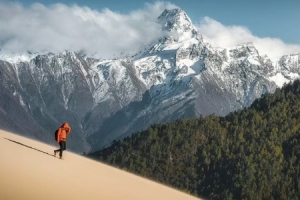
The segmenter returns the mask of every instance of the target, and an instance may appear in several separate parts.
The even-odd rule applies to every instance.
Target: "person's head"
[[[64,123],[63,124],[61,127],[66,128],[70,127],[68,126],[70,125],[66,122]]]

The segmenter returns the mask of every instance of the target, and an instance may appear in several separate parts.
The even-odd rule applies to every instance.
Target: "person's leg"
[[[61,150],[60,149],[56,149],[55,151],[54,149],[54,156],[56,156],[57,152]]]
[[[54,151],[54,156],[56,156],[57,152],[61,152],[62,146],[61,147],[61,142],[59,142],[60,148],[55,150]]]
[[[64,141],[64,150],[66,150],[66,141]]]
[[[66,150],[66,141],[61,141],[60,144],[60,148],[61,146],[60,151],[60,158],[61,158],[64,150]]]
[[[59,144],[60,146],[59,153],[60,151],[59,155],[61,158],[62,156],[64,145],[64,143],[63,145],[64,141],[60,141]]]

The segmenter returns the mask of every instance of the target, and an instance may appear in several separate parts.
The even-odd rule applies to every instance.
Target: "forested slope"
[[[149,129],[135,134],[120,141],[115,141],[109,148],[87,155],[94,158],[169,185],[187,192],[204,197],[215,199],[300,199],[299,173],[300,145],[300,81],[296,80],[293,84],[285,85],[282,89],[278,89],[272,94],[268,94],[257,100],[247,109],[234,112],[224,117],[210,116],[192,120],[182,119],[173,123],[152,125]]]

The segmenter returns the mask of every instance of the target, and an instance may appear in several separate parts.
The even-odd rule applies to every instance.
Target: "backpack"
[[[58,128],[55,132],[55,140],[58,141]]]

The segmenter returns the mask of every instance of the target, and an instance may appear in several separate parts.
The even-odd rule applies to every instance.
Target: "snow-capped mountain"
[[[274,63],[266,56],[261,56],[255,47],[250,43],[244,44],[228,49],[216,49],[206,42],[194,26],[185,12],[180,9],[173,9],[164,11],[157,19],[166,33],[164,37],[142,48],[140,52],[128,58],[109,60],[90,58],[83,54],[70,51],[66,51],[58,54],[40,54],[26,60],[21,61],[14,57],[0,61],[0,119],[0,126],[12,131],[23,132],[48,141],[53,140],[52,136],[55,129],[64,121],[69,121],[73,128],[73,133],[70,137],[70,149],[81,152],[98,149],[107,145],[115,139],[121,138],[146,128],[152,123],[161,123],[178,119],[184,117],[192,118],[201,115],[217,114],[223,116],[230,112],[250,105],[255,99],[268,92],[272,92],[283,84],[299,77],[299,54],[283,56],[278,63]]]

